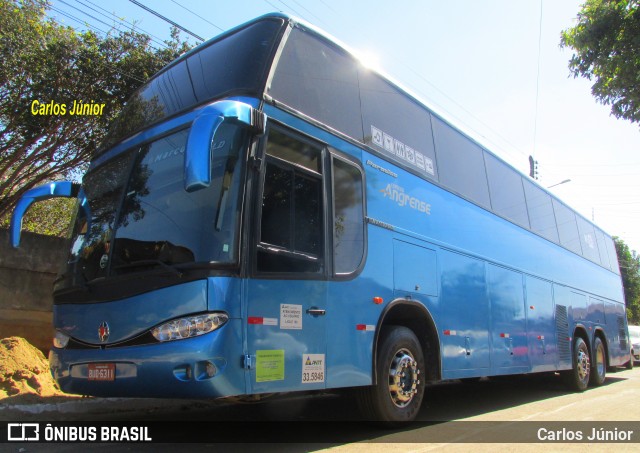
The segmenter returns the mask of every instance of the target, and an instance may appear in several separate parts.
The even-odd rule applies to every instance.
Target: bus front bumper
[[[232,319],[219,330],[197,337],[148,345],[99,349],[64,349],[52,348],[49,354],[51,373],[65,393],[107,397],[147,397],[170,398],[223,397],[244,394],[246,390],[244,372],[241,359],[241,340],[233,335],[239,331],[240,320]]]

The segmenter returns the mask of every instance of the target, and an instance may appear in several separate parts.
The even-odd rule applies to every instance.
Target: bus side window
[[[324,271],[324,237],[322,169],[321,150],[307,143],[299,141],[276,130],[271,130],[268,138],[265,175],[260,218],[260,237],[257,246],[257,271],[269,273],[320,273]]]
[[[337,276],[351,274],[359,268],[364,256],[364,221],[363,198],[363,180],[361,170],[354,165],[338,158],[332,158],[333,180],[334,220],[333,242],[334,262],[334,271]]]

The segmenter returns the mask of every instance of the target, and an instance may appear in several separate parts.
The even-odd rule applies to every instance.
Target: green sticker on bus
[[[284,350],[256,350],[256,382],[263,382],[284,380]]]

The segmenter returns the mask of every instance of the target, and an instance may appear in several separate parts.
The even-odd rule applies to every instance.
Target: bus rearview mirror
[[[184,183],[186,192],[193,192],[208,187],[211,182],[211,168],[212,154],[217,132],[223,123],[233,123],[241,125],[259,134],[263,134],[266,126],[266,118],[265,114],[245,103],[238,101],[225,100],[216,102],[204,108],[197,116],[193,122],[187,141],[185,156],[185,172]]]
[[[84,210],[88,222],[90,217],[87,199],[80,184],[66,181],[54,182],[31,189],[24,193],[18,202],[12,214],[10,228],[10,238],[12,246],[15,248],[19,247],[20,242],[22,222],[24,215],[30,206],[36,202],[58,197],[67,198],[78,198],[80,201],[80,208]]]

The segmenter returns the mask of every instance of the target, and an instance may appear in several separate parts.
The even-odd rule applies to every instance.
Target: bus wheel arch
[[[365,417],[372,417],[387,424],[392,425],[413,420],[419,412],[425,393],[426,381],[439,378],[439,344],[432,318],[424,306],[418,302],[403,300],[395,300],[388,305],[380,317],[373,346],[373,385],[358,389],[358,403],[361,411]]]
[[[379,319],[374,340],[373,351],[373,375],[374,379],[373,383],[376,384],[376,363],[381,332],[385,326],[403,326],[408,328],[414,332],[420,343],[425,359],[426,370],[424,370],[426,380],[436,381],[441,379],[440,343],[433,318],[425,306],[419,302],[403,299],[396,299],[388,304]]]

